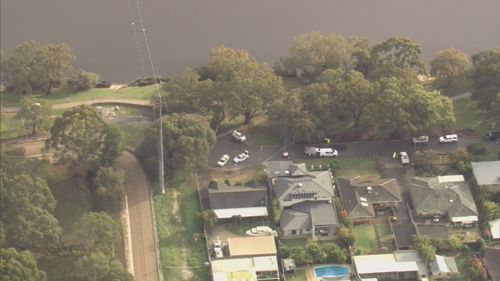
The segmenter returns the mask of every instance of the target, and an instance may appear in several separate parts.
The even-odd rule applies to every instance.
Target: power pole
[[[162,110],[161,93],[159,93],[159,182],[162,194],[165,194],[164,177],[164,161],[163,156],[164,158],[163,149],[163,143],[162,122]]]

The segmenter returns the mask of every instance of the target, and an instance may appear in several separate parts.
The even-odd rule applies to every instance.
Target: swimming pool
[[[314,273],[316,278],[328,278],[329,280],[333,280],[338,279],[334,277],[338,277],[339,280],[343,277],[347,276],[349,274],[349,270],[348,268],[344,266],[334,265],[326,265],[324,266],[320,266],[314,267]]]

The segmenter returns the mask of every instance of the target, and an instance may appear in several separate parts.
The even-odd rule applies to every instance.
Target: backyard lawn
[[[354,226],[355,246],[357,249],[361,249],[362,250],[364,254],[369,252],[374,249],[378,247],[374,227],[372,224],[364,224],[360,225]]]
[[[310,170],[311,166],[315,169],[319,169],[320,165],[323,170],[329,166],[327,165],[333,166],[333,171],[336,176],[344,176],[348,177],[353,176],[358,176],[360,175],[369,177],[375,180],[380,178],[374,161],[370,158],[339,158],[333,159],[318,158],[314,159],[309,159],[297,161],[300,163],[305,162]]]
[[[214,181],[221,182],[228,181],[232,184],[243,184],[249,181],[256,180],[262,182],[266,181],[266,175],[264,171],[264,165],[252,165],[254,166],[245,167],[237,170],[231,169],[232,170],[213,169],[209,171],[209,178]]]
[[[175,193],[173,188],[167,188],[166,195],[156,195],[154,198],[155,214],[157,222],[157,233],[159,242],[162,272],[164,276],[164,280],[175,281],[185,280],[185,277],[193,274],[190,280],[195,281],[204,281],[209,279],[209,273],[208,268],[203,264],[208,260],[205,241],[202,234],[203,230],[202,226],[196,215],[200,211],[195,184],[192,177],[185,177],[182,181],[166,183],[168,187],[176,186]],[[171,267],[194,267],[190,273]],[[177,199],[173,200],[176,192]]]

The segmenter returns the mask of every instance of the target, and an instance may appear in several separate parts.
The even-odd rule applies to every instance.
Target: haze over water
[[[335,32],[347,37],[354,36],[369,38],[373,42],[378,42],[392,36],[402,36],[417,41],[423,47],[423,57],[427,62],[438,50],[453,47],[470,54],[482,50],[500,46],[500,0],[420,0],[416,1],[402,0],[244,0],[140,0],[155,65],[160,75],[165,76],[180,72],[185,67],[195,67],[207,63],[209,49],[220,44],[230,47],[247,49],[257,59],[271,63],[286,54],[294,36],[310,31]],[[134,0],[1,0],[1,12],[0,45],[9,55],[22,41],[37,40],[43,43],[66,43],[74,48],[77,59],[76,65],[88,71],[99,73],[103,79],[119,82],[126,82],[144,75],[137,48],[146,56],[141,33],[137,33],[139,44],[137,46],[133,31],[132,20],[139,26]],[[150,65],[146,63],[146,75],[151,75]]]

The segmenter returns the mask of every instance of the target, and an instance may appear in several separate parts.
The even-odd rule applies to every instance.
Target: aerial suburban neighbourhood
[[[389,0],[359,1],[320,0],[230,1],[170,1],[128,0],[46,1],[20,0],[0,2],[0,281],[447,281],[500,281],[500,4],[498,0],[413,2]]]

